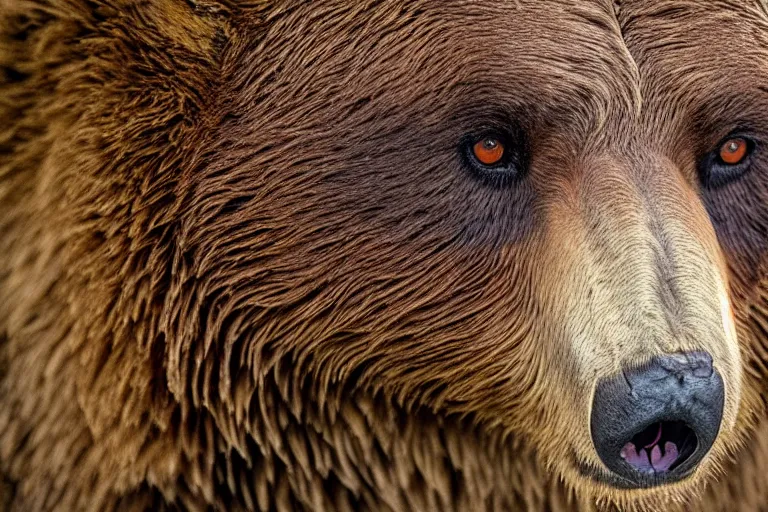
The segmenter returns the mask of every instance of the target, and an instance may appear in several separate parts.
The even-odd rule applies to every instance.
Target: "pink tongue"
[[[668,471],[672,464],[678,459],[679,453],[676,445],[670,441],[664,444],[664,455],[662,456],[661,450],[658,444],[653,447],[649,454],[645,448],[641,448],[639,453],[633,443],[627,443],[621,451],[620,455],[624,459],[638,470],[648,472],[652,471],[661,472]]]
[[[645,446],[643,447],[647,449],[651,448],[658,443],[661,438],[662,434],[662,425],[660,422],[659,425],[658,431],[655,438],[652,442]]]

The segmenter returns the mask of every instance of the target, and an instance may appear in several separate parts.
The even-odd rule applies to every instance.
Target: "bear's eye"
[[[524,171],[525,153],[521,144],[515,142],[523,137],[515,137],[505,133],[491,132],[478,136],[468,136],[462,144],[462,152],[465,164],[475,177],[489,184],[497,186],[505,185],[515,179]]]
[[[473,153],[476,159],[482,164],[488,166],[494,166],[501,163],[504,152],[504,144],[499,139],[492,137],[486,137],[475,143],[473,147]]]
[[[737,137],[726,140],[720,147],[719,154],[721,162],[727,165],[737,165],[743,162],[747,155],[749,150],[748,143],[744,138]]]
[[[716,149],[706,156],[702,163],[701,174],[702,180],[706,186],[714,188],[722,186],[740,177],[750,168],[752,157],[756,147],[755,141],[745,136],[736,135],[728,137],[718,145]]]

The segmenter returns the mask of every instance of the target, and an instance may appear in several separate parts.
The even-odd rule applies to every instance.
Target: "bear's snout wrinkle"
[[[626,369],[618,374],[598,382],[594,397],[591,415],[591,434],[597,454],[615,478],[608,478],[606,483],[622,488],[647,488],[679,481],[691,475],[713,446],[720,429],[725,397],[722,377],[713,365],[711,354],[703,352],[688,352],[655,357],[646,364]]]

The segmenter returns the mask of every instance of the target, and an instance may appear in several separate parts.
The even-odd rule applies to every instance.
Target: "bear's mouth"
[[[620,453],[621,458],[635,469],[643,473],[662,473],[672,471],[691,457],[698,446],[698,440],[694,431],[684,423],[679,421],[660,421],[650,425],[634,436],[625,444]]]

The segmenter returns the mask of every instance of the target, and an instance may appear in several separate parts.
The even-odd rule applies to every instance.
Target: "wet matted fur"
[[[641,0],[393,1],[0,0],[0,505],[12,510],[438,510],[639,510],[766,511],[768,458],[768,153],[759,145],[750,172],[716,190],[699,184],[698,161],[724,136],[738,127],[768,145],[768,13],[758,1]],[[694,476],[682,483],[643,491],[614,490],[578,470],[602,471],[589,436],[589,405],[596,380],[659,353],[706,349],[727,383],[725,415],[718,442]],[[467,133],[511,125],[524,134],[529,164],[526,174],[512,183],[489,183],[472,176],[458,149]]]

